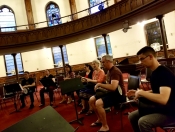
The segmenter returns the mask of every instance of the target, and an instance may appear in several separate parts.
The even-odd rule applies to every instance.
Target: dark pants
[[[25,99],[24,101],[25,96],[30,95],[31,106],[34,102],[34,96],[33,95],[34,91],[29,91],[28,94],[24,94],[24,93],[20,95],[20,98],[22,105],[25,105]]]
[[[49,93],[50,103],[53,102],[53,90],[56,88],[53,86],[48,87],[47,89],[43,88],[40,90],[40,94],[41,104],[45,104],[45,102],[44,93],[47,92]]]

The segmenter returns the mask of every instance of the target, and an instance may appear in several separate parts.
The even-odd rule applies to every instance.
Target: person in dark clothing
[[[75,78],[75,74],[72,70],[71,66],[68,64],[65,65],[66,73],[64,80]],[[72,98],[72,96],[73,92],[69,92],[68,94],[67,92],[68,99],[67,100],[67,104],[69,104],[73,101],[74,101]],[[66,102],[66,96],[64,95],[62,95],[62,99],[60,103],[60,104]]]
[[[156,53],[153,48],[147,46],[138,51],[137,55],[138,55],[142,65],[152,70],[152,74],[150,80],[152,90],[147,91],[141,90],[136,90],[138,91],[133,90],[129,90],[127,94],[127,96],[131,96],[135,95],[135,98],[139,100],[139,105],[138,110],[134,111],[129,114],[129,119],[133,128],[134,132],[153,132],[153,128],[157,127],[166,126],[171,123],[175,121],[175,76],[169,69],[164,66],[160,65],[156,58]],[[141,101],[142,103],[144,98],[144,99],[148,100],[144,102],[144,105],[141,105]],[[149,107],[151,104],[156,107],[154,109],[150,109],[154,107]],[[146,107],[142,107],[146,105],[147,105],[148,109]]]
[[[47,92],[49,93],[50,103],[51,107],[53,104],[53,90],[56,89],[56,85],[52,84],[48,84],[48,86],[46,87],[41,88],[40,92],[40,96],[41,104],[39,105],[40,107],[45,105],[45,102],[44,93]],[[52,79],[53,82],[55,82],[55,79],[53,75],[51,74],[50,74],[49,70],[45,70],[45,75],[42,79],[42,80],[46,80],[47,82],[47,79]]]
[[[31,103],[29,108],[32,109],[34,106],[33,102],[34,104],[34,98],[33,94],[35,90],[35,83],[34,79],[29,77],[29,73],[30,72],[26,71],[24,73],[24,78],[21,83],[23,89],[27,89],[28,91],[28,93],[27,94],[23,93],[20,95],[20,99],[22,104],[21,107],[22,108],[23,108],[27,105],[25,105],[25,99],[24,101],[25,96],[30,95],[30,99]]]

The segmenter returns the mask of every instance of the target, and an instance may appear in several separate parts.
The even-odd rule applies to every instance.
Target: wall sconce
[[[123,23],[123,29],[122,29],[125,34],[128,30],[129,29],[131,29],[131,27],[129,27],[129,21],[127,20],[126,19]]]

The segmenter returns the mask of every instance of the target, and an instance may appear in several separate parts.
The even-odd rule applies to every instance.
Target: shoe
[[[45,106],[45,104],[40,104],[39,107],[41,107]]]
[[[95,122],[90,125],[92,127],[101,126],[103,124],[100,122]]]
[[[94,111],[90,110],[86,113],[87,116],[93,114],[93,112]]]
[[[63,100],[59,102],[60,104],[66,102],[66,100]]]
[[[33,109],[34,107],[34,105],[32,103],[29,108],[29,109]]]
[[[21,109],[25,107],[27,105],[21,105],[20,108]]]

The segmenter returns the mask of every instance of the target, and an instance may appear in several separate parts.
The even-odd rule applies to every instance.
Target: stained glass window
[[[6,74],[9,75],[14,75],[15,73],[15,69],[13,56],[10,54],[4,56],[6,69]],[[21,54],[19,53],[18,52],[15,58],[16,58],[16,59],[18,71],[19,73],[23,73],[23,67],[22,63]]]
[[[13,26],[16,26],[15,17],[13,12],[12,9],[9,8],[5,6],[2,6],[0,9],[0,22],[1,32],[5,32],[14,31],[17,29]],[[2,28],[4,27],[12,27],[10,28]]]
[[[92,14],[97,12],[100,11],[99,7],[100,8],[100,6],[104,6],[104,3],[101,3],[102,2],[102,0],[89,0],[89,5],[90,5],[90,7],[92,7],[92,8],[90,9],[90,12]],[[100,5],[98,5],[99,3]],[[100,3],[101,3],[101,4]],[[96,5],[97,5],[97,6]],[[94,6],[94,7],[93,7]]]
[[[100,56],[100,58],[104,55],[106,54],[106,49],[105,44],[104,37],[97,37],[99,38],[95,38],[95,42],[97,50],[97,54],[99,58]],[[108,51],[109,55],[112,55],[112,51],[111,47],[110,40],[109,36],[106,36]]]
[[[60,11],[58,5],[55,4],[55,3],[51,3],[47,5],[49,6],[46,7],[46,13],[48,24],[48,26],[53,26],[63,23],[61,22],[61,18]]]
[[[145,25],[145,29],[147,40],[148,46],[150,46],[152,44],[159,43],[161,47],[162,50],[163,48],[163,39],[162,41],[160,26],[158,21],[154,21],[156,22],[152,22]],[[167,38],[165,33],[165,40],[167,44]],[[168,44],[167,47],[168,49]]]
[[[55,47],[53,47],[52,50],[53,52],[54,64],[58,64],[58,67],[62,67],[63,66],[62,61],[61,50],[59,46]],[[68,61],[68,59],[66,47],[67,46],[63,46],[63,53],[65,64],[66,64],[70,63]]]

